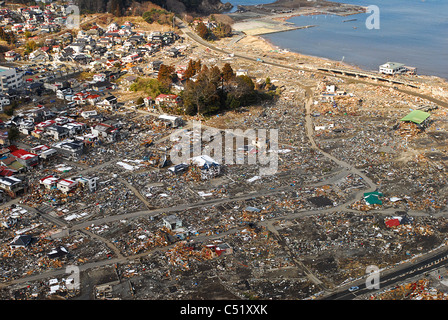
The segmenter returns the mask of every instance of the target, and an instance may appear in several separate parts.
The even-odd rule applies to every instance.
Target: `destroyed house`
[[[425,127],[427,124],[427,120],[430,116],[431,115],[427,112],[419,110],[413,110],[399,121],[404,122],[411,122],[416,124],[420,127]]]
[[[99,137],[104,139],[107,141],[112,142],[116,140],[118,135],[118,130],[114,127],[110,125],[102,123],[100,123],[91,128],[92,132],[92,133],[95,137]]]
[[[191,160],[193,165],[195,165],[201,169],[201,179],[205,180],[208,179],[213,178],[221,174],[221,168],[220,164],[210,157],[206,155],[200,155],[202,156],[193,157]]]
[[[175,174],[186,171],[188,169],[189,165],[185,163],[180,163],[182,164],[175,165],[167,169],[170,171]]]
[[[30,235],[17,235],[10,244],[10,248],[13,249],[20,248],[24,248],[31,244],[32,238]]]
[[[53,259],[62,257],[68,254],[69,253],[67,249],[66,248],[62,246],[58,246],[58,247],[52,250],[47,254],[48,258]]]
[[[218,244],[214,244],[206,245],[206,247],[210,249],[216,253],[218,255],[216,256],[231,254],[233,253],[233,250],[231,246],[226,243],[220,243]]]
[[[172,106],[170,107],[176,106],[181,102],[181,98],[177,95],[173,94],[159,94],[155,99],[155,103],[158,107],[159,105]]]
[[[182,227],[182,220],[180,219],[175,215],[169,215],[169,216],[162,218],[162,220],[164,224],[164,226],[170,230],[175,230]]]

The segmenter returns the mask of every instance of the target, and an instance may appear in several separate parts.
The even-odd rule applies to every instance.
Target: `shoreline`
[[[302,67],[306,69],[332,68],[337,69],[347,69],[369,73],[373,71],[373,73],[379,74],[377,70],[373,70],[345,61],[336,61],[330,58],[305,54],[290,49],[286,47],[278,46],[266,39],[261,35],[246,35],[242,37],[240,35],[236,35],[231,38],[223,39],[214,44],[219,47],[229,49],[236,53],[257,57],[281,61],[285,61],[285,65]],[[413,83],[419,87],[416,89],[399,86],[402,90],[417,90],[421,94],[431,95],[435,99],[441,100],[444,104],[448,104],[448,80],[439,76],[431,75],[407,75],[403,76],[391,77],[401,81]],[[231,41],[237,37],[241,38],[236,42]],[[329,72],[328,76],[332,77]]]
[[[253,19],[244,18],[232,24],[232,28],[236,25],[240,27],[240,30],[236,29],[236,31],[241,32],[247,36],[252,36],[257,37],[273,50],[278,50],[287,51],[303,57],[307,56],[316,59],[324,60],[330,63],[342,65],[342,66],[364,71],[373,72],[378,72],[378,69],[371,69],[368,67],[355,64],[348,61],[338,61],[322,56],[318,56],[302,53],[290,48],[277,45],[265,38],[264,35],[295,30],[303,29],[316,26],[312,25],[308,26],[298,26],[294,23],[287,20],[296,17],[304,16],[329,14],[343,16],[352,16],[363,12],[353,11],[353,7],[361,8],[358,6],[346,5],[346,9],[352,9],[341,14],[342,13],[337,14],[333,12],[329,12],[326,8],[321,8],[307,7],[305,11],[299,10],[295,10],[292,12],[266,15]],[[263,24],[261,27],[257,27],[256,23],[262,21],[268,24],[273,22],[277,23],[278,30],[275,30],[272,26],[270,31],[263,30]],[[435,78],[448,83],[448,77],[445,77],[432,74],[419,74],[415,77]],[[248,32],[241,30],[242,24],[247,23],[248,19],[252,26],[252,30],[249,23]],[[239,14],[238,12],[232,14],[232,17]],[[259,5],[263,7],[267,5]]]
[[[298,56],[298,58],[301,56],[319,60],[321,60],[325,61],[329,63],[339,64],[345,67],[351,68],[356,70],[365,71],[370,71],[372,70],[367,70],[359,66],[345,62],[337,61],[331,59],[326,57],[317,56],[308,54],[301,53],[289,48],[285,48],[274,44],[269,40],[265,38],[261,35],[258,36],[259,41],[262,41],[273,50],[276,50],[290,53]]]

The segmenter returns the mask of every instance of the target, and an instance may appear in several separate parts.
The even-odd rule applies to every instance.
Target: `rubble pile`
[[[335,212],[324,216],[316,215],[295,219],[293,224],[284,227],[280,231],[288,245],[307,266],[312,269],[314,274],[320,279],[324,279],[335,285],[349,278],[355,278],[363,274],[368,265],[372,264],[382,267],[389,266],[430,249],[444,243],[447,219],[443,218],[419,217],[406,218],[402,224],[392,227],[385,223],[394,217],[383,218],[379,215],[372,213]],[[332,270],[330,277],[328,270]]]
[[[448,300],[448,293],[441,291],[436,288],[432,287],[432,284],[430,280],[426,278],[413,282],[400,285],[396,287],[374,295],[369,296],[370,300]]]

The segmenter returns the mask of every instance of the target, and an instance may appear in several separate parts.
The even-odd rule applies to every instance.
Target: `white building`
[[[403,64],[395,62],[387,62],[379,67],[379,71],[380,73],[394,75],[394,74],[403,73],[407,71],[407,69]]]
[[[1,88],[2,92],[6,92],[9,89],[16,89],[22,86],[23,84],[23,72],[17,72],[16,68],[11,68],[3,66],[0,66],[0,80]]]
[[[59,181],[58,180],[57,187],[61,192],[62,192],[66,194],[70,192],[72,190],[77,187],[78,183],[79,182],[69,179],[63,179]]]

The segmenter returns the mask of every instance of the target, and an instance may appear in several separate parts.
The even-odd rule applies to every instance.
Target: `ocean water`
[[[233,8],[228,12],[235,12],[237,9],[237,5],[249,5],[266,4],[274,2],[273,0],[222,0],[220,1],[224,3],[229,2],[233,5]]]
[[[317,27],[265,35],[263,37],[274,45],[304,54],[332,59],[361,67],[368,70],[378,70],[378,66],[388,61],[404,63],[409,66],[416,67],[418,74],[433,75],[448,79],[448,1],[444,0],[346,0],[341,2],[365,6],[376,5],[379,10],[379,29],[368,29],[365,22],[373,13],[364,13],[343,17],[332,15],[326,15],[293,17],[288,21],[300,26],[312,25]],[[256,0],[232,0],[233,5],[247,2],[256,2]],[[357,21],[345,21],[352,19]]]

